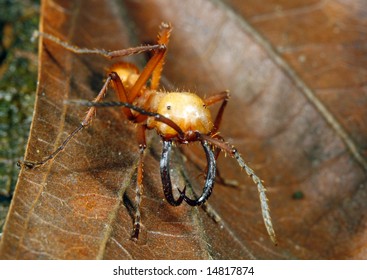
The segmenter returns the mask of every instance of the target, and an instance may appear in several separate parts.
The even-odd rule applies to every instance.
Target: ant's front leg
[[[262,214],[264,223],[270,238],[275,245],[277,244],[277,240],[274,229],[272,223],[269,206],[267,201],[268,201],[266,194],[266,190],[262,182],[262,181],[246,163],[240,154],[237,149],[230,145],[225,142],[224,139],[218,139],[213,137],[209,135],[201,135],[200,138],[205,141],[227,153],[236,160],[241,169],[245,171],[247,175],[251,177],[252,181],[256,184],[258,190],[261,207]]]
[[[96,108],[95,107],[91,107],[88,111],[85,117],[81,123],[79,125],[63,142],[57,149],[48,156],[42,160],[40,161],[18,161],[17,165],[21,167],[24,166],[30,169],[41,166],[58,155],[61,151],[65,149],[66,146],[74,136],[90,123],[93,118],[94,117],[96,112]],[[109,83],[111,82],[111,77],[109,76],[106,80],[106,81],[96,98],[92,101],[97,103],[99,102],[103,99],[107,91]]]
[[[33,37],[39,36],[44,38],[55,43],[72,52],[76,54],[93,54],[102,56],[110,59],[134,55],[142,53],[156,50],[165,49],[166,47],[162,44],[146,45],[134,47],[118,50],[113,51],[109,51],[102,49],[94,49],[82,48],[68,43],[50,34],[36,31]]]
[[[227,104],[230,97],[229,90],[224,91],[216,94],[209,97],[205,98],[204,102],[206,106],[210,106],[219,102],[222,102],[215,119],[214,122],[214,127],[211,133],[213,135],[217,133],[219,129],[222,120],[223,114]]]

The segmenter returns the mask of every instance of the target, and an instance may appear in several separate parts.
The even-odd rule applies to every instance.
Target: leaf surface
[[[338,259],[366,257],[366,159],[365,62],[366,49],[363,30],[366,11],[363,1],[268,1],[267,5],[259,5],[257,1],[150,1],[43,1],[41,30],[79,46],[114,50],[154,41],[159,23],[166,20],[174,26],[163,75],[164,88],[196,91],[202,98],[229,88],[231,96],[220,131],[225,140],[236,146],[253,169],[265,182],[279,244],[276,248],[270,241],[263,224],[256,187],[231,157],[219,157],[219,169],[223,177],[238,181],[241,186],[234,188],[217,184],[207,206],[222,219],[216,224],[203,209],[187,206],[173,207],[164,201],[159,172],[160,140],[154,131],[148,133],[148,145],[144,165],[144,192],[141,210],[143,227],[141,237],[137,243],[130,241],[138,155],[134,126],[124,119],[120,111],[113,108],[99,110],[93,124],[80,134],[51,162],[35,170],[22,170],[1,241],[0,257],[12,259],[245,259],[251,258],[274,259]],[[63,102],[72,99],[92,99],[101,87],[110,62],[98,57],[76,55],[46,40],[41,40],[39,82],[36,105],[26,159],[37,160],[52,152],[78,124],[84,115],[84,109]],[[199,191],[201,185],[199,165],[205,165],[203,153],[189,153],[196,148],[189,145],[185,162],[176,150],[172,176],[179,189],[187,182]],[[142,58],[129,58],[141,65]]]

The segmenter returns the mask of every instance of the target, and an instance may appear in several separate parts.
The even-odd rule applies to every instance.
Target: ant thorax
[[[158,113],[169,119],[179,126],[183,133],[185,134],[189,132],[198,132],[202,134],[208,134],[213,128],[213,123],[210,111],[208,109],[204,101],[196,94],[188,92],[166,92],[155,90],[151,90],[144,86],[142,90],[131,101],[128,95],[126,101],[131,102],[135,105],[141,107],[150,112]],[[139,77],[139,72],[135,65],[120,62],[113,65],[110,70],[118,75],[125,89],[129,90],[136,82]],[[167,139],[175,138],[178,134],[177,130],[163,122],[158,121],[152,117],[147,117],[147,128],[152,129],[156,129],[159,134]],[[134,111],[132,114],[137,115]]]
[[[193,93],[187,92],[156,92],[150,96],[150,110],[166,117],[178,125],[185,134],[191,131],[196,131],[202,134],[207,134],[213,129],[213,123],[211,114],[204,101],[200,97]],[[157,121],[153,118],[149,118],[147,121],[148,128],[155,128],[159,134],[167,138],[173,138],[177,136],[177,131],[165,123]]]

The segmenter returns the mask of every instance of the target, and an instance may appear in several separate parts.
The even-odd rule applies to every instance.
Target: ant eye
[[[167,110],[169,110],[171,109],[171,105],[167,105],[166,109],[167,107]]]

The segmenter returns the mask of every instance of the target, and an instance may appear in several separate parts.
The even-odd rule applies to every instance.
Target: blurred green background
[[[32,32],[38,28],[39,18],[39,9],[40,5],[39,0],[0,0],[0,234],[2,231],[6,216],[17,180],[19,169],[15,163],[23,157],[29,132],[32,116],[37,80],[37,42],[31,42]]]

